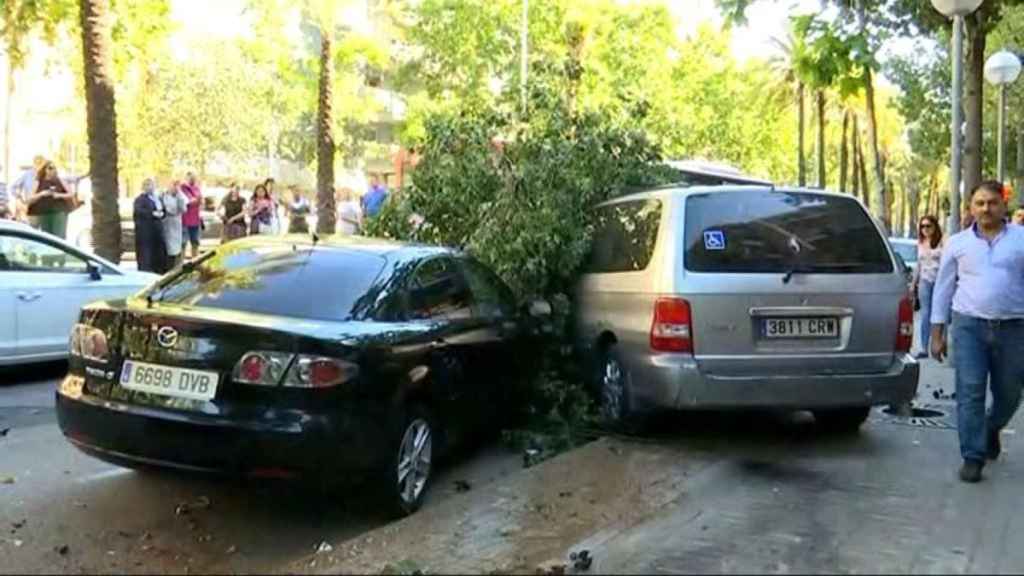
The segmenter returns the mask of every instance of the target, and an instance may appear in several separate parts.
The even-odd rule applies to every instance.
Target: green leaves
[[[412,187],[400,191],[370,229],[370,233],[464,247],[497,271],[521,296],[567,292],[590,244],[592,206],[631,186],[656,182],[654,166],[659,159],[658,149],[640,131],[613,120],[614,116],[594,113],[574,114],[549,83],[535,86],[529,122],[520,125],[494,105],[473,104],[432,114],[425,120],[425,139],[421,145],[422,160],[414,174]],[[408,223],[413,213],[426,220],[418,230]]]

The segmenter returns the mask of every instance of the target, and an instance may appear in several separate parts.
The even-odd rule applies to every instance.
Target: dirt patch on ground
[[[285,568],[290,572],[317,573],[380,573],[386,569],[430,573],[534,572],[538,567],[569,564],[570,547],[584,539],[595,547],[657,511],[680,503],[684,479],[701,463],[702,458],[679,458],[679,454],[633,444],[624,450],[622,442],[604,438],[478,490],[472,490],[439,506],[331,547],[330,551],[314,554]]]

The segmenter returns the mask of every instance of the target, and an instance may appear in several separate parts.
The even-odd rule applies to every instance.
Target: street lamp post
[[[961,97],[963,54],[963,17],[973,12],[982,4],[983,0],[931,0],[933,7],[942,14],[953,19],[952,50],[953,65],[952,82],[951,153],[950,174],[950,220],[948,229],[951,234],[959,231],[960,225],[961,148],[962,141],[961,130],[962,118]]]
[[[984,66],[984,75],[989,82],[999,87],[1000,91],[998,118],[998,159],[997,163],[998,169],[998,181],[1003,182],[1005,178],[1005,128],[1006,96],[1007,86],[1017,80],[1021,70],[1021,63],[1018,57],[1014,54],[1005,50],[1001,50],[989,57]]]

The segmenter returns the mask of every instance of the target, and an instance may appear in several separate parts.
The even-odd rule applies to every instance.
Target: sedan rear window
[[[307,319],[330,320],[344,320],[354,318],[376,300],[373,286],[386,261],[380,256],[359,251],[284,244],[251,245],[242,243],[220,247],[213,256],[203,261],[190,272],[179,270],[180,276],[174,278],[174,272],[167,277],[173,279],[161,289],[159,283],[146,294],[156,301]]]
[[[685,266],[689,271],[732,273],[892,273],[893,265],[884,240],[863,208],[853,199],[819,194],[765,190],[692,195],[687,199],[685,225]]]

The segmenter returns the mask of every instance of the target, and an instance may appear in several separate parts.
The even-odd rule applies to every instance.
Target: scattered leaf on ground
[[[570,560],[572,561],[574,570],[581,571],[586,571],[590,569],[593,559],[590,555],[590,551],[585,549],[578,552],[572,552],[570,555]]]
[[[64,545],[60,545],[56,547],[55,546],[55,550],[59,555],[63,556],[67,555],[69,551],[69,546],[65,544]]]
[[[467,492],[471,490],[471,485],[468,481],[462,480],[458,480],[454,482],[456,492],[461,493]]]

